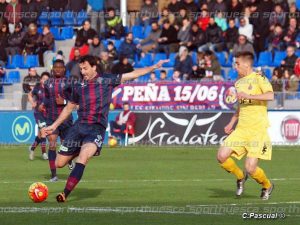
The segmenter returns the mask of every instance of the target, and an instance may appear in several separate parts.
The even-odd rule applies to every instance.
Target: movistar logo
[[[30,139],[33,131],[33,127],[31,122],[29,118],[25,116],[18,116],[14,121],[12,127],[12,133],[15,140],[21,143],[26,142]]]

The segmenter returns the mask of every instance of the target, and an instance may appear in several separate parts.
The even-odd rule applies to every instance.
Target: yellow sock
[[[264,171],[259,167],[258,166],[254,173],[250,175],[254,180],[256,180],[257,183],[262,184],[263,188],[266,188],[267,189],[271,187],[271,183],[269,179],[267,177]]]
[[[231,173],[235,175],[239,180],[244,178],[244,174],[242,170],[240,169],[232,158],[228,158],[225,162],[221,164],[221,167],[225,169],[226,171]]]

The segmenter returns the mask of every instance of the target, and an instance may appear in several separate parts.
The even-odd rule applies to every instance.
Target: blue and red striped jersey
[[[56,99],[59,95],[60,96],[66,100],[71,93],[71,86],[69,80],[66,78],[56,79],[58,78],[50,78],[44,83],[45,95],[43,102],[46,108],[46,117],[54,121],[57,119],[65,106],[66,105],[59,105],[56,103]],[[70,119],[73,118],[71,114]]]
[[[42,104],[43,100],[45,97],[45,91],[43,86],[40,83],[38,84],[33,88],[32,92],[31,92],[33,96],[36,101],[37,105],[35,108],[35,112],[37,112],[41,113],[39,110],[38,112],[38,107]],[[46,112],[42,112],[43,115],[44,116],[46,116]]]
[[[118,86],[121,82],[122,75],[110,74],[105,74],[99,75],[99,74],[92,80],[87,81],[85,80],[76,83],[72,88],[72,92],[68,100],[74,103],[79,105],[78,114],[78,121],[81,123],[93,124],[97,124],[101,125],[105,128],[107,127],[108,113],[114,87]]]

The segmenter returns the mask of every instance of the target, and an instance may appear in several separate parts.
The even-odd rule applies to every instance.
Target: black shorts
[[[46,127],[46,119],[42,112],[34,111],[34,116],[36,123],[37,124],[39,129],[44,128],[42,127]]]
[[[71,119],[69,119],[67,120],[58,127],[53,133],[53,134],[57,134],[60,138],[60,139],[64,140],[66,137],[68,130],[72,127],[73,123],[73,120]],[[46,118],[46,122],[45,120],[47,126],[48,126],[52,125],[55,121],[51,119]]]
[[[76,122],[69,130],[66,137],[63,142],[58,153],[64,155],[70,155],[75,156],[79,155],[81,148],[82,145],[86,143],[93,143],[97,146],[97,150],[95,154],[95,156],[101,155],[100,154],[105,136],[106,129],[100,125],[96,124],[95,125],[87,124],[82,124],[78,122]]]

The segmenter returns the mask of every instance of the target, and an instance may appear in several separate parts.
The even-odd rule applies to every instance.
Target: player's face
[[[52,72],[55,78],[60,78],[65,76],[65,68],[63,64],[61,63],[56,63],[53,65]]]
[[[41,84],[44,85],[44,83],[50,78],[47,76],[43,76],[41,79]]]
[[[92,67],[88,62],[84,62],[79,65],[80,66],[80,70],[82,75],[85,81],[86,80],[90,80],[94,78],[97,74],[96,70],[96,66],[94,66]]]
[[[235,64],[234,66],[237,71],[240,77],[241,76],[246,76],[249,68],[249,64],[247,61],[243,61],[241,58],[236,58]]]

